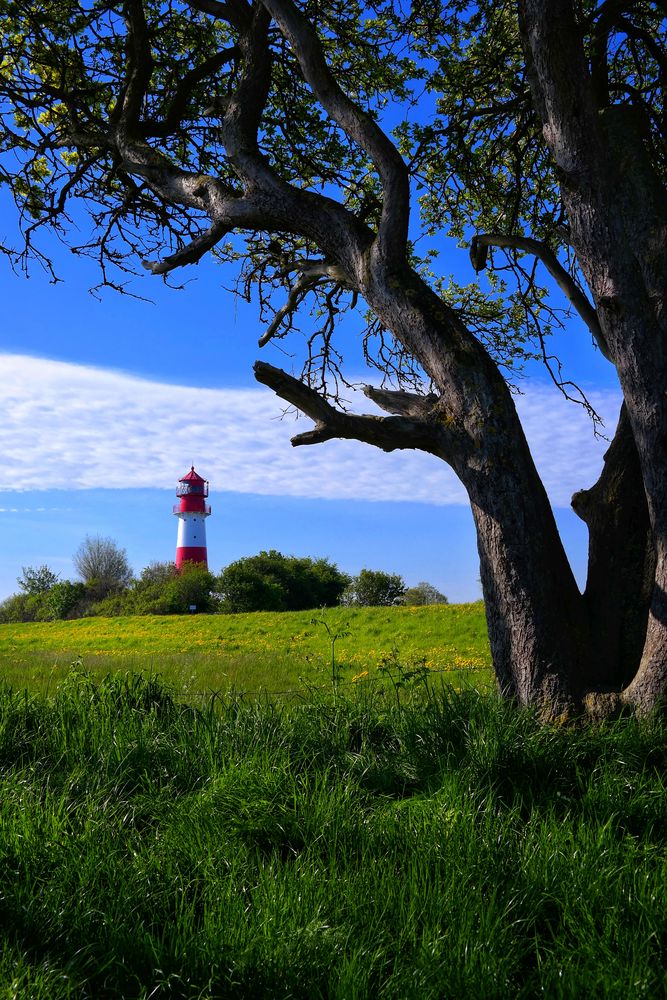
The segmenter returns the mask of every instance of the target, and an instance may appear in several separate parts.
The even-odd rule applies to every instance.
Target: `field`
[[[490,686],[490,657],[482,603],[414,608],[339,608],[318,612],[118,618],[90,618],[73,621],[0,626],[0,677],[13,686],[27,686],[32,690],[49,690],[66,676],[72,662],[77,661],[96,677],[123,670],[161,675],[186,698],[199,698],[213,691],[280,694],[305,692],[306,688],[331,685],[332,636],[339,635],[333,649],[342,687],[361,675],[357,684],[382,676],[378,669],[388,659],[398,660],[407,667],[422,663],[431,671],[444,672],[453,684],[473,681],[476,687]]]
[[[538,998],[653,998],[667,995],[667,788],[667,723],[661,719],[579,727],[547,726],[475,689],[475,678],[489,686],[488,653],[479,605],[414,611],[328,612],[324,619],[336,640],[344,682],[332,690],[328,631],[309,614],[109,620],[1,628],[3,683],[0,688],[0,997],[15,1000],[530,1000]],[[270,663],[280,663],[280,676],[271,683]]]

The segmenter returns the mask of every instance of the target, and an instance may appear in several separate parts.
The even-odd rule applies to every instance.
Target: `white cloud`
[[[231,491],[319,498],[413,500],[437,504],[459,504],[467,502],[463,489],[445,464],[420,452],[384,453],[356,442],[334,441],[311,447],[292,449],[288,439],[310,421],[281,420],[282,403],[266,389],[205,389],[154,382],[122,373],[25,356],[0,354],[3,377],[0,383],[0,453],[4,457],[0,471],[0,490],[172,487],[192,462],[210,481],[213,492]],[[607,442],[595,440],[583,408],[566,403],[550,386],[535,386],[517,401],[531,449],[554,504],[567,506],[572,492],[594,482]],[[592,401],[613,428],[619,401],[617,393],[592,392]]]

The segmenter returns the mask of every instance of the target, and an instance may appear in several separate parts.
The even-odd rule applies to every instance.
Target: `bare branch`
[[[491,246],[501,247],[520,250],[534,255],[542,262],[576,311],[585,323],[603,355],[607,360],[611,360],[605,339],[599,323],[596,310],[568,272],[558,260],[554,252],[545,244],[530,237],[508,236],[501,234],[483,234],[475,236],[471,242],[470,257],[476,273],[486,267],[486,249]]]
[[[371,444],[388,452],[398,449],[420,449],[446,459],[445,451],[447,434],[442,427],[429,424],[424,421],[401,416],[384,417],[369,415],[348,414],[336,409],[317,392],[302,382],[282,370],[262,362],[256,362],[254,366],[255,378],[313,420],[316,424],[313,429],[292,438],[293,446],[316,444],[335,438],[351,439]]]
[[[321,278],[302,274],[290,288],[286,302],[276,313],[273,320],[257,343],[260,348],[265,346],[277,332],[285,316],[292,315],[297,309],[299,304],[306,294],[321,282]]]
[[[352,288],[340,268],[325,261],[316,261],[308,260],[295,263],[294,268],[302,272],[289,290],[286,303],[278,310],[269,326],[258,342],[260,348],[265,346],[276,334],[286,316],[292,316],[305,296],[308,292],[327,282],[333,282],[337,288]]]
[[[305,78],[319,102],[338,125],[368,154],[375,166],[381,179],[384,196],[378,235],[379,250],[386,261],[399,264],[404,263],[409,221],[409,179],[407,167],[395,146],[373,119],[348,97],[340,87],[328,67],[316,31],[290,0],[261,0],[293,48]]]

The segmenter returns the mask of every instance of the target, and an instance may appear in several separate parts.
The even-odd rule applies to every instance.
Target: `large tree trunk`
[[[440,395],[430,419],[440,433],[432,450],[451,465],[468,492],[476,526],[482,580],[492,657],[501,692],[522,704],[538,706],[550,716],[579,710],[582,696],[591,687],[591,645],[585,605],[567,560],[547,495],[536,470],[507,385],[476,339],[449,314],[445,315],[442,301],[413,273],[398,278],[375,267],[363,292],[370,305],[386,326],[418,357],[434,381]],[[437,363],[433,363],[429,345],[437,343]]]
[[[642,123],[633,110],[612,106],[600,113],[595,103],[580,32],[569,0],[520,0],[521,23],[533,96],[561,179],[561,191],[569,222],[571,242],[594,299],[610,358],[616,366],[637,451],[655,550],[656,570],[644,648],[638,673],[622,694],[622,700],[644,713],[652,709],[667,691],[667,397],[667,198],[646,154]]]

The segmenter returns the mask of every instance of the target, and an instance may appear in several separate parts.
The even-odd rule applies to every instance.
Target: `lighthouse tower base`
[[[179,570],[184,562],[192,562],[207,565],[207,556],[205,515],[200,513],[178,511],[177,515],[179,519],[177,538],[176,559],[176,566]]]

